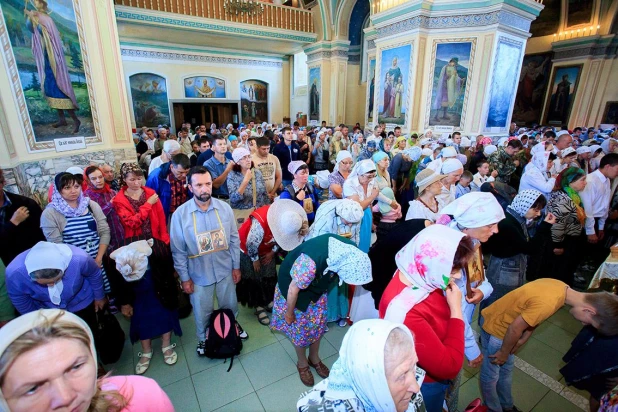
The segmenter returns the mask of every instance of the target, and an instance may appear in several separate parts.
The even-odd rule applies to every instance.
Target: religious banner
[[[550,92],[547,100],[544,123],[563,127],[567,127],[579,80],[583,65],[579,65],[554,67],[550,83]]]
[[[522,43],[510,39],[506,37],[500,37],[498,41],[497,48],[495,53],[492,77],[489,87],[489,103],[485,131],[503,132],[508,130],[508,123],[514,96],[516,92],[518,76],[522,52]]]
[[[258,80],[247,80],[240,83],[240,89],[242,116],[240,121],[246,124],[252,121],[256,123],[268,122],[268,84]]]
[[[426,126],[446,125],[456,127],[462,127],[467,93],[474,53],[475,41],[464,42],[451,40],[449,41],[434,41],[433,48],[433,68],[430,72],[432,76],[432,86],[428,111],[429,116]]]
[[[320,121],[320,111],[321,89],[321,76],[320,67],[313,67],[309,69],[309,121]]]
[[[546,91],[549,84],[549,77],[551,65],[552,52],[547,53],[526,55],[523,60],[512,118],[512,122],[516,122],[520,126],[524,125],[529,126],[540,123]]]
[[[377,97],[378,105],[378,122],[383,122],[391,126],[403,126],[406,122],[407,103],[408,99],[411,61],[412,45],[408,44],[402,46],[381,50],[379,70],[379,75],[376,79],[378,83],[378,93]]]
[[[144,126],[149,127],[155,127],[161,124],[170,125],[170,120],[169,107],[166,82],[165,78],[155,74],[149,73],[139,73],[130,76],[129,80],[136,128]]]
[[[82,53],[83,41],[77,22],[79,14],[78,2],[70,0],[38,0],[31,2],[20,0],[2,0],[0,8],[0,34],[4,37],[7,33],[10,43],[3,41],[3,52],[10,69],[15,64],[18,76],[13,78],[13,90],[17,96],[18,104],[21,99],[25,100],[24,111],[21,115],[24,123],[29,149],[33,150],[54,149],[54,139],[75,136],[85,136],[87,142],[101,141],[96,137],[98,126],[93,119],[93,111],[91,107],[88,62],[84,61]]]
[[[225,80],[219,78],[207,76],[196,76],[192,77],[184,78],[184,83],[185,97],[190,98],[226,98],[225,85]]]

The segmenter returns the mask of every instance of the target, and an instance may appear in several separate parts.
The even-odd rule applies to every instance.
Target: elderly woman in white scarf
[[[457,156],[457,152],[454,147],[450,146],[442,149],[440,153],[440,156],[428,164],[427,164],[426,168],[433,170],[439,174],[443,164],[447,159],[456,158]]]
[[[25,412],[56,410],[79,411],[146,411],[173,412],[174,408],[169,398],[154,380],[136,376],[105,376],[97,380],[97,358],[92,331],[84,321],[73,314],[57,309],[44,309],[18,317],[0,329],[0,411]]]
[[[323,380],[310,391],[302,394],[297,404],[297,412],[367,412],[374,411],[413,412],[423,410],[423,400],[419,392],[425,372],[415,366],[418,361],[411,332],[404,325],[384,320],[363,320],[353,325],[343,339],[339,358],[335,363],[328,379]]]
[[[435,197],[438,203],[438,209],[440,210],[445,207],[456,199],[456,185],[464,171],[464,167],[460,160],[453,158],[445,160],[441,167],[440,174],[447,176],[442,179],[442,189],[440,194]]]
[[[556,175],[550,175],[550,169],[552,169],[554,161],[557,157],[550,151],[544,150],[544,146],[542,143],[535,146],[531,151],[533,155],[531,162],[525,167],[525,171],[521,177],[519,191],[530,190],[538,190],[547,198],[548,198],[555,185]]]
[[[367,254],[371,243],[372,217],[371,206],[379,194],[379,190],[375,181],[376,173],[376,166],[372,159],[366,159],[357,163],[343,186],[343,197],[353,200],[359,203],[364,212],[364,215],[361,223],[359,248]]]
[[[358,202],[348,199],[342,199],[340,200],[330,200],[322,204],[316,214],[315,221],[311,226],[305,240],[308,240],[326,233],[336,234],[351,240],[357,245],[360,243],[360,231],[361,221],[363,217],[363,210]],[[347,318],[349,310],[348,291],[348,286],[344,284],[339,286],[336,282],[331,282],[328,294],[328,307],[327,322],[338,322],[339,327],[344,327],[347,323]]]

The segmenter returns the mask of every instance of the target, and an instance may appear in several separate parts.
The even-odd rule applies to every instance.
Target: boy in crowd
[[[535,328],[559,310],[565,304],[571,306],[570,312],[573,317],[585,325],[591,325],[604,335],[611,336],[618,334],[618,296],[606,292],[594,293],[582,293],[569,288],[567,284],[554,279],[539,279],[528,283],[499,299],[481,312],[481,342],[484,359],[481,367],[480,376],[481,393],[485,404],[491,412],[515,412],[520,411],[513,404],[511,391],[514,356],[518,349],[528,341]]]
[[[459,181],[456,186],[456,199],[466,194],[471,192],[470,184],[473,179],[472,173],[466,170],[463,173]]]

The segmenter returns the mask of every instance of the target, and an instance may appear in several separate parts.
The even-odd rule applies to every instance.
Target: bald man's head
[[[564,134],[560,136],[557,138],[555,145],[558,150],[562,150],[568,147],[572,144],[572,140],[573,140],[572,136],[568,134]]]

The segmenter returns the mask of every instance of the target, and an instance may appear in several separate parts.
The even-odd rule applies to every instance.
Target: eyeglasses
[[[346,165],[351,165],[354,163],[352,162],[343,162],[342,160],[341,164]]]

